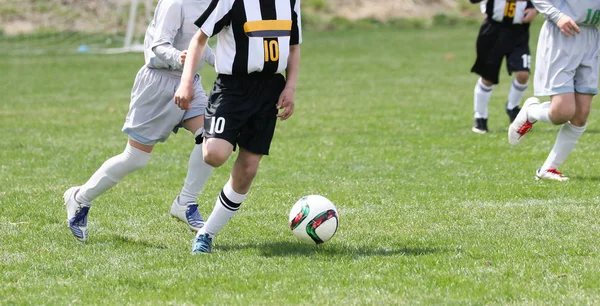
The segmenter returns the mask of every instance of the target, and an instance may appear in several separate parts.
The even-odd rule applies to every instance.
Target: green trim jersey
[[[546,19],[551,21],[556,24],[563,14],[568,16],[574,20],[578,25],[587,26],[597,26],[600,22],[600,0],[531,0],[536,8]]]

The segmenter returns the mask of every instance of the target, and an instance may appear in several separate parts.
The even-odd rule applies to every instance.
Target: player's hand
[[[290,88],[285,88],[282,92],[279,98],[279,100],[277,104],[277,109],[279,110],[283,109],[283,111],[277,115],[281,120],[285,120],[292,116],[294,109],[294,90]]]
[[[180,53],[179,59],[181,66],[184,66],[187,54],[187,50],[185,50]]]
[[[194,89],[192,84],[180,84],[175,94],[174,98],[174,102],[180,109],[185,110],[189,110],[191,105],[190,104],[190,103],[194,96]]]
[[[529,8],[524,11],[524,16],[522,20],[523,23],[531,23],[536,17],[538,13],[536,9],[534,8]]]
[[[566,37],[574,36],[581,33],[580,30],[579,26],[568,16],[564,14],[563,14],[558,21],[557,24],[558,27],[561,31]]]

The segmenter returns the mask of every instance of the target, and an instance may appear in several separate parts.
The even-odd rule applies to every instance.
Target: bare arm
[[[181,78],[181,81],[174,98],[177,105],[182,109],[187,110],[190,106],[190,102],[193,98],[194,91],[193,84],[194,77],[196,73],[195,69],[199,64],[202,59],[202,55],[209,38],[202,30],[198,30],[192,39],[189,46]]]
[[[547,19],[554,23],[560,29],[561,33],[567,37],[573,36],[580,33],[580,28],[576,23],[571,17],[564,14],[558,9],[552,5],[552,3],[548,0],[531,0],[534,5],[540,13],[542,13],[545,17]]]
[[[295,104],[294,98],[299,70],[300,62],[300,45],[291,45],[288,60],[286,72],[286,85],[280,96],[277,106],[278,109],[284,109],[281,113],[276,116],[282,119],[280,120],[285,120],[289,118],[293,113]]]

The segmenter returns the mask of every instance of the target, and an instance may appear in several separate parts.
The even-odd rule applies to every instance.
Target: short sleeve
[[[528,0],[527,3],[527,7],[526,7],[527,9],[531,8],[535,8],[532,2]]]
[[[200,17],[196,20],[195,25],[199,27],[207,36],[211,37],[219,33],[223,28],[231,23],[231,8],[232,10],[234,0],[212,0],[208,7]]]
[[[292,30],[290,40],[290,45],[297,45],[301,43],[302,41],[302,31],[301,22],[300,1],[302,0],[292,0],[292,4],[293,8],[292,13]]]

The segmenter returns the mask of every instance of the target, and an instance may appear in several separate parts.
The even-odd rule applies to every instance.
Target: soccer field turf
[[[85,245],[76,241],[68,229],[61,194],[71,186],[81,184],[108,158],[123,151],[127,136],[120,131],[128,108],[130,88],[143,59],[142,54],[37,56],[15,55],[0,58],[0,149],[0,304],[273,304],[600,304],[599,204],[598,185],[600,178],[600,131],[594,108],[585,134],[561,170],[572,179],[568,182],[534,181],[534,174],[552,147],[558,128],[538,123],[519,148],[508,145],[506,134],[508,119],[503,110],[511,79],[504,72],[490,102],[489,135],[471,133],[473,88],[477,77],[469,72],[475,54],[476,25],[446,29],[306,32],[302,49],[302,63],[294,117],[278,125],[270,156],[264,158],[251,192],[236,216],[215,239],[213,255],[191,256],[192,232],[169,216],[170,204],[182,186],[194,137],[184,130],[156,148],[148,167],[135,173],[95,201],[89,217],[90,239]],[[288,229],[287,216],[294,202],[306,194],[322,194],[336,203],[340,214],[340,229],[331,241],[317,247],[299,244]],[[214,172],[199,200],[202,215],[208,216],[232,166],[231,161]],[[208,68],[202,72],[208,90],[215,74]],[[537,34],[532,34],[531,46],[535,49]]]

